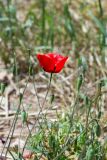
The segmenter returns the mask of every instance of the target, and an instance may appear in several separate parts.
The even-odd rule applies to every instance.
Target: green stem
[[[45,8],[46,3],[45,0],[41,0],[42,6],[42,28],[41,41],[42,45],[44,45],[45,33],[45,13],[46,15],[45,11],[46,13]]]
[[[5,155],[5,159],[7,155],[7,153],[8,153],[11,142],[14,132],[16,124],[18,117],[18,115],[20,111],[20,107],[18,107],[18,109],[16,113],[15,119],[13,125],[12,132],[9,143],[7,147],[7,148]]]
[[[99,7],[100,13],[101,18],[103,15],[103,9],[102,5],[101,0],[98,0]]]
[[[9,152],[11,156],[13,159],[14,160],[16,160],[14,156],[13,155],[9,149]]]
[[[49,83],[47,90],[47,92],[45,96],[44,101],[42,105],[42,109],[44,107],[46,100],[48,94],[50,89],[52,79],[52,75],[53,75],[51,72]]]

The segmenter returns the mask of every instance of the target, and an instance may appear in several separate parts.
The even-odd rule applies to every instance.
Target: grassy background
[[[5,132],[1,133],[5,138],[7,134],[5,127],[9,129],[14,121],[13,118],[16,111],[17,128],[13,127],[13,131],[11,135],[13,143],[14,131],[16,135],[15,140],[18,136],[19,141],[26,139],[26,134],[30,135],[27,149],[31,151],[36,158],[55,160],[68,160],[72,159],[97,160],[104,160],[106,153],[106,126],[107,112],[106,110],[107,102],[107,30],[106,26],[107,20],[107,12],[106,10],[107,4],[106,0],[97,0],[93,1],[89,0],[65,0],[40,0],[36,1],[32,0],[7,0],[0,0],[0,63],[1,67],[0,84],[0,96],[4,98],[9,107],[5,106],[6,115],[0,109],[0,117],[3,122],[3,127]],[[42,123],[35,121],[39,107],[37,101],[37,91],[41,104],[47,89],[47,84],[49,81],[49,75],[42,71],[36,60],[35,56],[38,52],[45,53],[52,51],[68,55],[69,59],[61,73],[53,76],[50,92],[43,111],[49,109],[49,116],[46,112],[46,121],[42,121]],[[32,123],[43,124],[42,129],[40,124],[36,134],[35,131],[30,134],[29,129],[34,124]],[[19,146],[19,151],[14,153],[20,159],[23,154],[20,150],[21,146]],[[10,124],[4,125],[6,121],[10,120]],[[17,120],[18,115],[23,118]],[[26,122],[26,113],[29,115]],[[17,113],[17,107],[21,105]],[[3,107],[2,99],[0,103]],[[14,155],[13,150],[12,153]]]
[[[12,1],[13,0],[5,1],[0,0],[0,22],[1,52],[0,54],[2,59],[4,60],[5,64],[10,63],[13,52],[13,49],[15,53],[16,52],[18,59],[22,54],[24,58],[28,48],[34,49],[38,49],[37,47],[43,46],[58,50],[65,52],[68,55],[70,51],[77,57],[82,54],[87,56],[89,54],[95,52],[104,59],[104,50],[106,46],[106,5],[106,1],[100,2],[100,0],[93,1],[84,1],[80,0],[76,1],[66,1],[66,2],[62,0],[56,1],[43,0],[37,1]]]

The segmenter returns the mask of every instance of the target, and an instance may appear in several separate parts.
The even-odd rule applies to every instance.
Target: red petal
[[[53,60],[48,54],[41,55],[43,54],[38,54],[37,57],[42,68],[47,72],[53,72],[55,64],[54,62],[54,58]]]
[[[61,59],[56,65],[55,73],[57,73],[61,71],[64,66],[65,63],[68,58],[69,57],[65,57],[62,59],[61,57]]]

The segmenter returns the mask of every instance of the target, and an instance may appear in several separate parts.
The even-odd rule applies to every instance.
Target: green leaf
[[[88,96],[85,96],[85,105],[87,106],[89,104],[89,100]]]
[[[98,119],[100,119],[102,114],[102,112],[100,110],[98,114]]]
[[[87,72],[88,66],[88,65],[85,57],[83,56],[79,58],[78,61],[78,66],[83,68],[83,72],[84,74],[86,70]]]
[[[99,28],[100,32],[102,32],[105,36],[106,31],[104,26],[102,22],[95,16],[94,15],[92,12],[89,12],[89,15],[95,23],[98,28]]]
[[[101,133],[101,128],[99,124],[97,123],[96,129],[96,133],[97,137],[100,137]]]
[[[33,23],[33,20],[32,19],[28,19],[24,25],[24,28],[28,28],[32,27]]]
[[[28,146],[25,148],[33,152],[38,153],[42,153],[43,152],[43,148],[39,146],[40,147],[33,148],[32,146]]]
[[[8,22],[9,20],[9,18],[7,17],[0,17],[0,22]]]
[[[50,147],[54,150],[55,150],[55,146],[56,142],[55,137],[54,135],[50,135],[49,142]]]
[[[23,110],[21,113],[21,116],[23,124],[27,122],[28,114],[27,112]]]
[[[104,80],[103,78],[100,82],[101,87],[106,86],[107,88],[107,79],[105,78]]]
[[[51,95],[50,103],[52,104],[54,100],[55,96],[53,95],[55,94]]]
[[[3,94],[5,90],[6,85],[4,83],[0,83],[0,90],[1,94]]]
[[[29,67],[29,75],[33,75],[33,71],[34,73],[33,68],[33,64],[30,64]]]
[[[86,153],[86,160],[93,160],[94,156],[94,150],[91,144],[88,148],[87,152]]]
[[[23,98],[23,94],[21,92],[19,96],[20,103],[21,103]]]
[[[68,5],[67,3],[64,7],[64,14],[65,16],[64,21],[64,25],[66,30],[69,34],[71,38],[75,38],[75,31],[74,27],[71,16],[69,10]]]
[[[14,63],[13,70],[13,75],[16,76],[17,74],[17,67]]]
[[[10,15],[10,16],[15,17],[16,17],[16,7],[13,5],[9,5],[8,11]]]
[[[83,81],[83,75],[80,75],[77,80],[77,90],[79,91]]]

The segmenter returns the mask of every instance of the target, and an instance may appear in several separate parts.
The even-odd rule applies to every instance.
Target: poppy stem
[[[48,95],[51,84],[53,72],[52,74],[51,72],[50,77],[49,84],[47,89],[47,93],[46,94],[43,102],[42,107],[43,108],[45,104],[47,96]]]
[[[98,0],[99,8],[101,18],[103,15],[103,9],[101,0]]]

